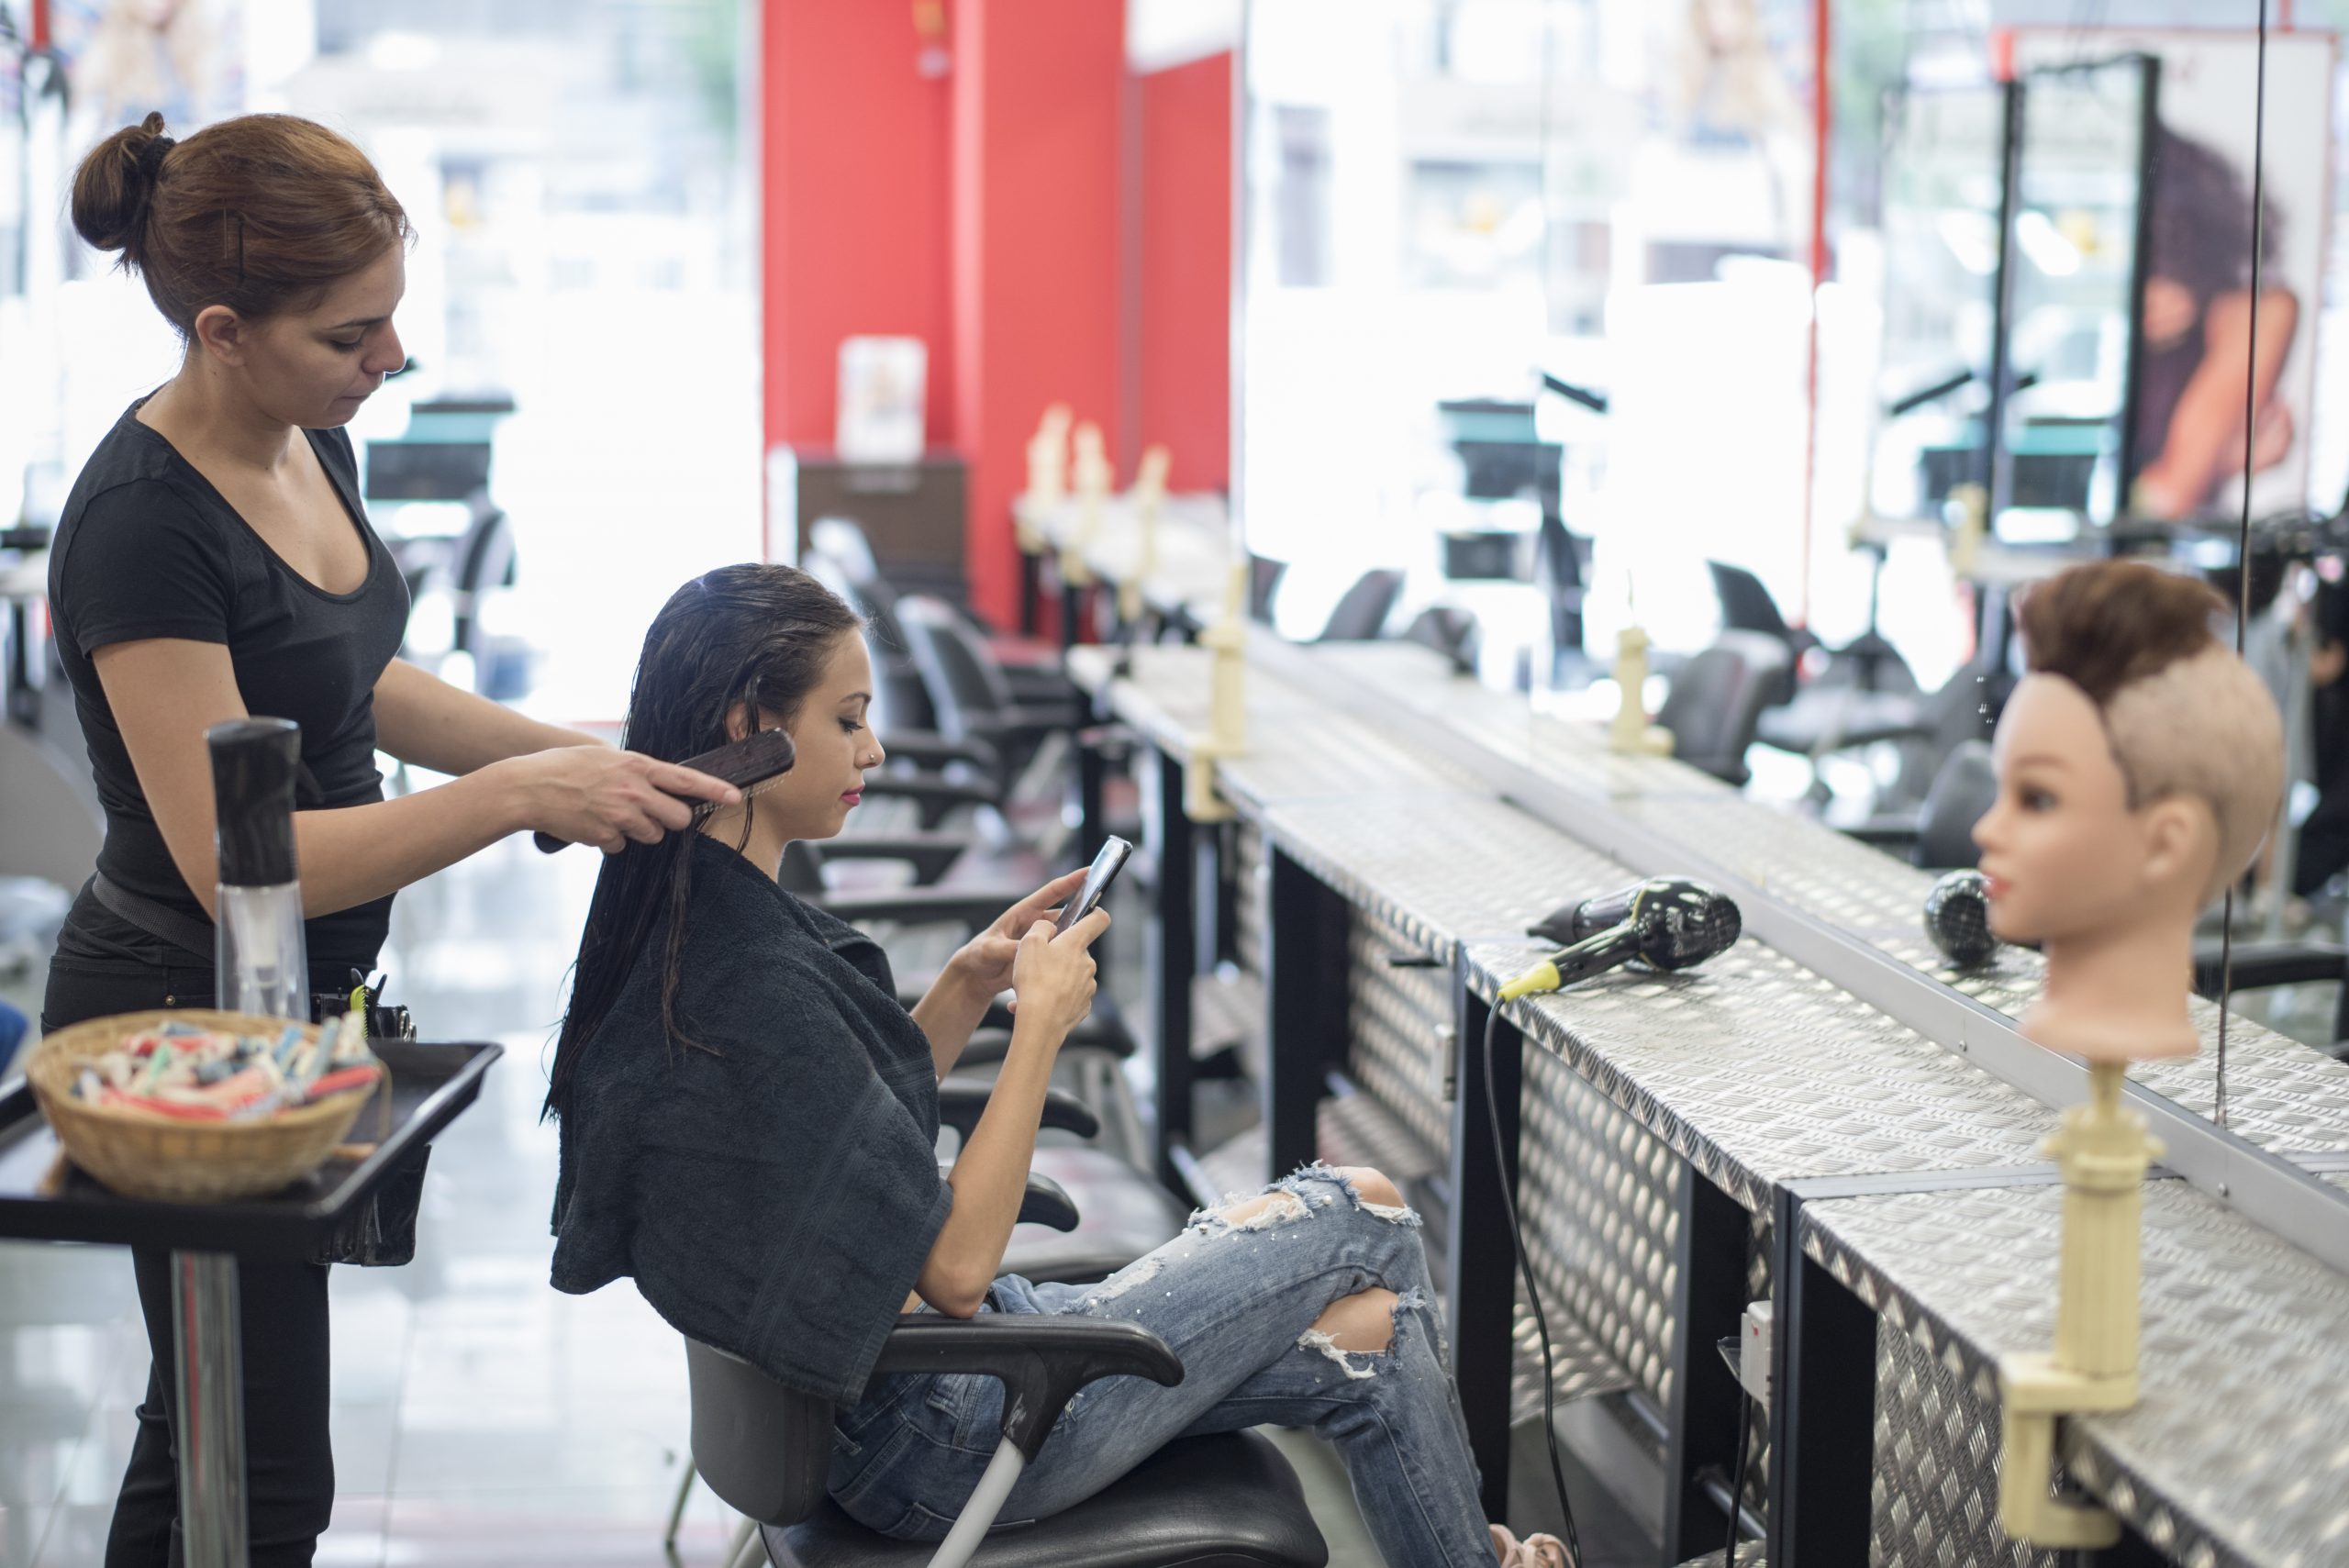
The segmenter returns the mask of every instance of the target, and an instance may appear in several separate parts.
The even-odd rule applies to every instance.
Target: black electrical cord
[[[1540,1340],[1543,1394],[1541,1418],[1571,1568],[1581,1568],[1582,1555],[1565,1482],[1552,1414],[1554,1397],[1552,1347],[1538,1288],[1531,1273],[1511,1186],[1494,1080],[1494,1054],[1501,1011],[1497,1004],[1488,1012],[1483,1044],[1484,1084],[1486,1103],[1495,1151],[1500,1195],[1509,1224],[1518,1272],[1531,1307]]]
[[[1742,1396],[1740,1403],[1735,1462],[1729,1476],[1730,1496],[1726,1539],[1722,1562],[1724,1568],[1733,1568],[1740,1529],[1740,1512],[1752,1426],[1751,1396],[1741,1384]]]
[[[2249,608],[2249,552],[2258,393],[2257,336],[2260,296],[2264,286],[2264,124],[2266,51],[2268,34],[2267,0],[2259,1],[2252,204],[2253,235],[2245,406],[2244,462],[2239,539],[2235,649],[2240,657],[2245,650]],[[2228,1124],[2226,1059],[2232,986],[2232,956],[2235,885],[2230,882],[2222,905],[2220,1018],[2216,1044],[2214,1122],[2222,1129]],[[2279,865],[2275,872],[2282,885],[2288,885],[2293,868]]]

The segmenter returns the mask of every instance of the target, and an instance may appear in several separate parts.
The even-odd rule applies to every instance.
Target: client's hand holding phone
[[[1020,1028],[1032,1028],[1038,1020],[1049,1030],[1054,1048],[1089,1012],[1097,984],[1097,966],[1089,947],[1109,922],[1108,912],[1097,909],[1064,930],[1039,920],[1017,946],[1013,974],[1014,1007]]]
[[[1068,873],[1044,884],[973,938],[955,957],[953,970],[963,983],[988,998],[1014,986],[1015,959],[1023,938],[1035,928],[1055,936],[1075,924],[1082,912],[1094,906],[1132,849],[1125,840],[1113,839],[1090,868]],[[1078,946],[1089,945],[1099,930],[1084,933]]]
[[[1131,853],[1133,846],[1130,842],[1114,835],[1108,837],[1093,862],[1080,890],[1062,909],[1057,924],[1058,931],[1066,932],[1098,906]]]

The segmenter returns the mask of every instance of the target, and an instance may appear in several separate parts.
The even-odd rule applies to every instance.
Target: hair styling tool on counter
[[[1976,968],[1994,959],[2002,943],[1989,929],[1987,880],[1979,870],[1965,869],[1949,872],[1935,882],[1923,904],[1923,928],[1935,947],[1954,967]]]
[[[1495,1094],[1493,1059],[1503,1004],[1536,991],[1552,990],[1628,963],[1660,972],[1687,968],[1731,947],[1742,934],[1742,915],[1731,899],[1703,884],[1681,878],[1653,878],[1624,889],[1562,907],[1531,929],[1530,934],[1566,944],[1550,959],[1503,987],[1487,1015],[1483,1040],[1486,1106],[1501,1175],[1500,1189],[1515,1250],[1517,1268],[1533,1314],[1542,1350],[1545,1409],[1554,1406],[1551,1341],[1539,1285],[1531,1274],[1505,1157],[1498,1103]],[[1581,1568],[1582,1552],[1557,1449],[1554,1423],[1543,1422],[1570,1568]]]
[[[790,771],[796,761],[796,751],[787,730],[778,728],[758,730],[744,739],[682,761],[678,765],[713,776],[740,790],[745,801],[763,792]],[[533,835],[537,848],[551,854],[566,847],[566,840],[540,830]],[[693,825],[697,825],[718,808],[714,802],[693,800]]]
[[[1735,903],[1711,887],[1682,878],[1653,878],[1617,893],[1598,896],[1553,913],[1529,933],[1568,943],[1551,958],[1502,987],[1497,999],[1503,1003],[1536,992],[1552,991],[1631,962],[1655,972],[1688,968],[1731,948],[1742,934],[1742,917]]]

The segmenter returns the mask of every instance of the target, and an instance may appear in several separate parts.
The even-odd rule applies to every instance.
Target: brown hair
[[[2082,689],[2100,709],[2109,706],[2116,693],[2213,645],[2212,617],[2227,610],[2223,598],[2204,584],[2140,562],[2110,561],[2073,567],[2034,586],[2022,598],[2019,613],[2029,670],[2063,676]]]
[[[72,214],[75,228],[94,248],[122,252],[122,266],[140,273],[159,310],[186,337],[202,309],[222,304],[250,321],[310,306],[333,283],[362,270],[414,234],[405,213],[363,153],[345,138],[314,122],[286,115],[251,115],[220,121],[177,143],[164,135],[162,116],[152,114],[101,141],[81,162],[72,183]]]

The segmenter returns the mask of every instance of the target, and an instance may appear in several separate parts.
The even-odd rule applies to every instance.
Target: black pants
[[[252,1568],[306,1568],[332,1513],[334,1481],[328,1423],[330,1392],[328,1268],[313,1262],[245,1261],[239,1269],[249,1541]],[[131,1256],[152,1359],[147,1396],[136,1410],[138,1430],[113,1517],[105,1559],[106,1568],[179,1568],[183,1559],[173,1424],[175,1376],[169,1251],[137,1247]],[[214,977],[200,970],[99,971],[51,965],[41,1023],[45,1033],[86,1018],[160,1007],[211,1006]]]

